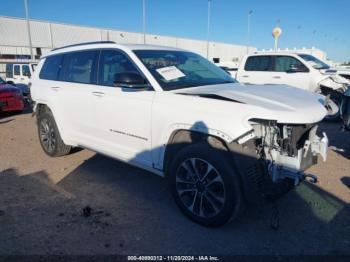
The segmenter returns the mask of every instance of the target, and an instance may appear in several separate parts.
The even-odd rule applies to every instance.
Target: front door
[[[151,122],[152,104],[154,96],[154,91],[150,90],[138,90],[119,87],[114,84],[115,75],[125,73],[136,73],[141,74],[137,67],[126,54],[118,50],[115,49],[111,50],[102,50],[100,54],[98,78],[98,86],[96,86],[91,94],[93,98],[94,110],[91,118],[95,121],[94,131],[95,135],[99,140],[99,151],[106,152],[124,160],[144,165],[151,167],[152,163],[151,140]]]
[[[306,90],[309,90],[311,78],[311,75],[308,68],[300,61],[294,57],[284,55],[286,56],[275,56],[273,70],[271,73],[272,80],[271,83],[274,84],[282,84],[287,85]],[[290,70],[293,66],[296,70],[292,71]]]

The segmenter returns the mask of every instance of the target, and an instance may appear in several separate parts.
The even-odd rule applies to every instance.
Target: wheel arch
[[[166,175],[168,167],[173,156],[182,149],[190,144],[202,142],[206,141],[215,148],[219,148],[225,150],[229,153],[229,149],[226,141],[219,137],[197,130],[181,129],[173,130],[173,131],[170,135],[165,148],[164,153],[163,162],[163,166],[164,174]]]

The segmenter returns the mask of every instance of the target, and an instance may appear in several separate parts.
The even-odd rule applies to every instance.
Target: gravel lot
[[[169,194],[166,181],[158,176],[87,150],[79,150],[67,156],[59,158],[50,158],[44,154],[40,147],[36,131],[35,119],[27,112],[22,114],[0,116],[0,135],[1,139],[0,158],[0,254],[135,254],[201,254],[213,255],[264,254],[280,255],[287,254],[350,254],[350,133],[339,132],[340,124],[322,124],[320,128],[328,134],[332,146],[344,149],[344,152],[329,150],[329,158],[326,163],[320,161],[318,165],[310,169],[309,173],[318,175],[319,183],[315,185],[306,182],[275,203],[267,203],[262,206],[249,208],[238,221],[216,229],[205,228],[191,222],[180,213]],[[87,206],[91,207],[91,216],[84,216],[82,209]]]

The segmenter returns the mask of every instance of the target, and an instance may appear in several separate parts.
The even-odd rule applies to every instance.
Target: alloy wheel
[[[52,152],[55,150],[56,143],[56,139],[54,127],[52,125],[49,120],[45,119],[41,119],[43,120],[40,123],[40,128],[39,130],[41,142],[42,142],[43,146],[47,152],[51,153]]]
[[[208,218],[213,217],[222,211],[226,199],[224,182],[218,170],[211,164],[209,162],[199,158],[190,158],[183,161],[180,165],[176,173],[176,187],[177,193],[181,201],[191,213],[203,218]]]

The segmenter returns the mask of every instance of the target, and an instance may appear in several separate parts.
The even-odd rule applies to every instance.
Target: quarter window
[[[64,68],[60,74],[60,80],[71,82],[90,84],[88,83],[94,83],[94,67],[97,51],[83,51],[81,52],[75,52],[64,55],[63,69]]]
[[[14,68],[14,75],[19,76],[20,74],[20,66],[19,65],[15,65]]]
[[[115,50],[103,50],[101,52],[99,66],[99,72],[98,83],[101,85],[110,86],[114,86],[115,75],[123,73],[138,73],[138,70],[126,55],[122,53]]]
[[[61,67],[62,57],[64,56],[60,55],[53,55],[55,56],[50,56],[46,58],[43,66],[40,72],[39,77],[39,78],[49,80],[57,80],[58,73]]]
[[[301,70],[299,71],[306,71],[308,70],[302,62],[295,58],[290,56],[277,56],[275,60],[275,66],[274,71],[279,72],[288,72],[293,64],[293,66],[295,66]]]
[[[248,58],[245,65],[245,71],[271,71],[271,60],[272,62],[271,56],[252,56]]]

